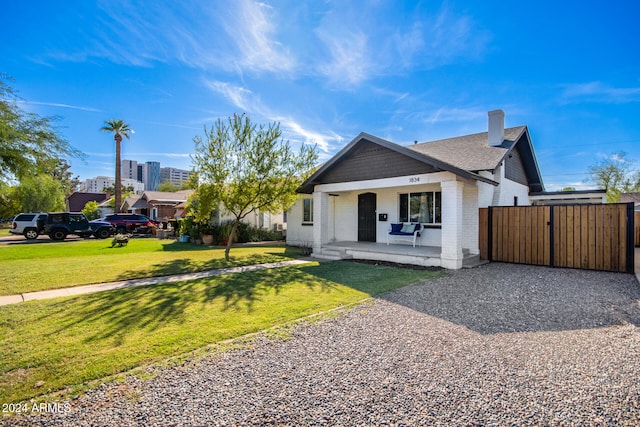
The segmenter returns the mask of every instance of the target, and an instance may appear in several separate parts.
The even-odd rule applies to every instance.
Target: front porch
[[[313,257],[326,260],[355,259],[394,262],[394,263],[416,265],[427,267],[442,267],[441,257],[442,248],[438,246],[418,246],[414,247],[407,244],[391,244],[371,242],[341,241],[336,241],[323,244],[319,252],[314,250]],[[471,267],[480,264],[479,255],[475,254],[470,254],[466,248],[463,252],[462,268]]]

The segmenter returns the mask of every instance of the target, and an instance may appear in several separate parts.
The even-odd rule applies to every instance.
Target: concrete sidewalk
[[[200,272],[131,280],[88,285],[35,292],[6,296],[0,296],[0,306],[5,305],[20,303],[25,301],[45,299],[99,292],[110,290],[183,281],[191,280],[222,275],[239,273],[304,264],[309,263],[309,261],[296,259],[294,260],[237,267],[232,267],[214,270]]]

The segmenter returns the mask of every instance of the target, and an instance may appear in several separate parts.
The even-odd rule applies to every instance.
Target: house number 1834
[[[409,180],[410,183],[415,183],[420,181],[420,178],[418,177],[411,177]]]

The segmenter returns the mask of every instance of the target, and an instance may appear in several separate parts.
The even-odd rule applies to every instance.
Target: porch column
[[[323,244],[327,243],[329,241],[328,237],[329,233],[328,220],[329,206],[328,193],[317,191],[313,192],[313,251],[319,253]]]
[[[442,267],[450,269],[460,269],[462,266],[463,254],[462,248],[463,210],[463,195],[464,183],[456,181],[445,181],[441,183],[442,197],[442,220],[441,261]]]

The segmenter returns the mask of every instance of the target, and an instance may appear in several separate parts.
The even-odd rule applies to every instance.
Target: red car
[[[116,227],[117,233],[123,234],[125,233],[146,234],[151,233],[152,228],[157,227],[158,223],[148,218],[146,215],[136,214],[118,213],[120,214],[114,214],[108,215],[100,219],[101,221],[105,221],[112,224]]]

